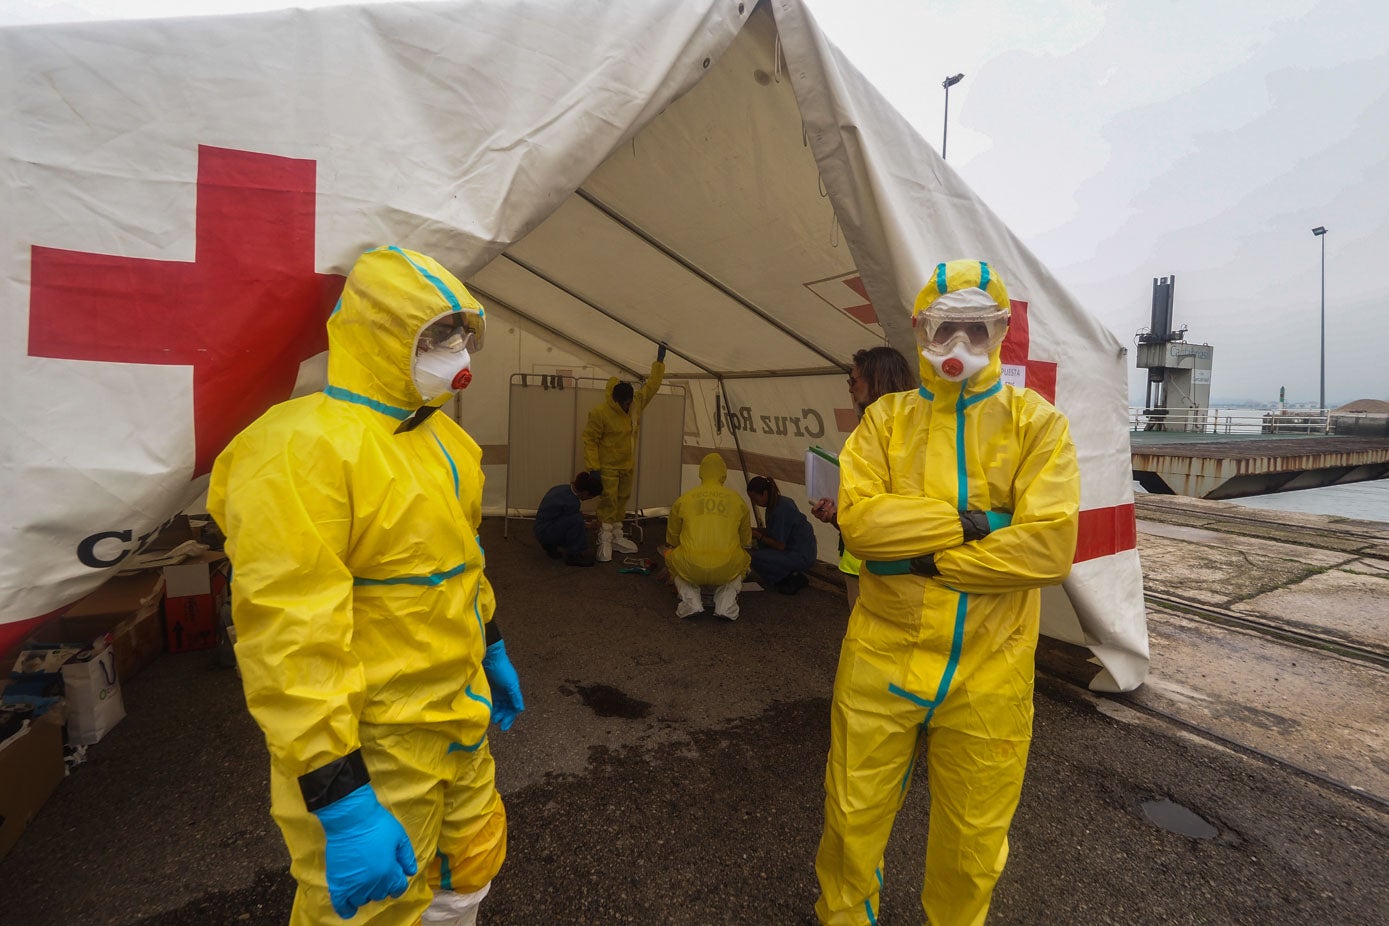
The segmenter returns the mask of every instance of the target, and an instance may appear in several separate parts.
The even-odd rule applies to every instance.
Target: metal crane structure
[[[1150,328],[1137,336],[1136,366],[1148,370],[1144,414],[1147,419],[1146,430],[1179,431],[1205,431],[1208,416],[1213,350],[1212,345],[1186,343],[1187,327],[1172,330],[1175,275],[1154,279]]]

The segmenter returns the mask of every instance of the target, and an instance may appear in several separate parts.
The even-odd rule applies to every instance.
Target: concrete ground
[[[1229,503],[1186,498],[1139,496],[1139,550],[1148,594],[1162,599],[1148,608],[1152,667],[1147,683],[1128,698],[1132,703],[1168,713],[1314,774],[1376,798],[1382,807],[1389,807],[1389,630],[1389,524],[1251,509]],[[1325,648],[1291,646],[1264,633],[1218,625],[1194,617],[1189,609],[1213,611],[1218,617],[1324,638]]]
[[[819,581],[792,598],[769,592],[746,593],[739,622],[673,618],[674,594],[655,577],[618,573],[622,561],[583,570],[547,559],[515,521],[508,540],[498,520],[482,530],[509,650],[522,678],[528,709],[512,730],[491,738],[510,820],[510,856],[482,910],[483,926],[571,924],[793,924],[811,909],[816,892],[812,861],[820,827],[830,685],[846,613],[841,590]],[[1007,869],[996,891],[990,924],[1383,924],[1389,900],[1384,874],[1389,825],[1384,805],[1301,771],[1321,755],[1326,779],[1343,780],[1357,761],[1368,760],[1384,773],[1385,672],[1356,662],[1352,698],[1335,672],[1282,698],[1283,667],[1304,657],[1237,630],[1243,650],[1179,613],[1153,611],[1154,682],[1132,696],[1097,697],[1064,681],[1068,654],[1048,645],[1041,658],[1035,737]],[[214,668],[208,653],[164,656],[124,686],[129,715],[62,784],[0,867],[0,924],[148,926],[285,923],[293,893],[284,851],[266,810],[266,754],[232,671]],[[888,851],[881,924],[916,923],[929,798],[920,780],[899,817]],[[1194,583],[1167,544],[1183,544],[1141,510],[1148,586],[1207,596],[1229,583],[1217,575]],[[1246,589],[1220,605],[1254,607],[1307,591],[1312,614],[1336,611],[1340,586],[1304,586],[1342,565],[1308,571],[1290,565],[1276,589]],[[1367,755],[1346,756],[1352,735],[1302,736],[1297,731],[1336,728],[1349,703],[1373,696],[1359,716]],[[1209,823],[1213,837],[1195,839],[1149,821],[1176,804]],[[1215,743],[1194,727],[1212,727],[1237,745]],[[1227,535],[1224,547],[1249,550],[1247,535]],[[1271,735],[1242,749],[1252,730]],[[1295,742],[1282,756],[1269,746]]]

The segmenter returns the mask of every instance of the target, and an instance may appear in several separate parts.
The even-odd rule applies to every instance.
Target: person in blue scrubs
[[[752,567],[765,587],[774,587],[783,594],[794,594],[809,584],[804,573],[817,559],[817,541],[810,523],[791,499],[782,496],[775,482],[769,477],[757,476],[748,482],[748,495],[753,504],[766,508],[766,527],[751,530],[757,543],[751,553]]]
[[[534,527],[534,536],[552,559],[563,557],[569,566],[593,566],[594,558],[588,548],[586,525],[581,509],[581,503],[601,494],[601,486],[589,472],[579,472],[571,483],[557,485],[548,490],[537,511]]]

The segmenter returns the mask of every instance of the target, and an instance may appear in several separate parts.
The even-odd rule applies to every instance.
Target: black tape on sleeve
[[[910,571],[915,574],[929,578],[939,576],[940,572],[935,563],[934,554],[927,554],[910,559]]]
[[[503,639],[495,619],[485,624],[485,640],[486,646],[490,646],[495,643]]]
[[[318,811],[353,792],[371,780],[359,749],[343,757],[302,775],[298,780],[306,807],[311,812]]]
[[[987,515],[984,511],[967,510],[960,512],[960,518],[964,542],[970,542],[979,540],[988,535],[990,531]]]

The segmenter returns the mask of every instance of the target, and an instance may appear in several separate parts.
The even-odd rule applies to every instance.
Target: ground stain
[[[578,693],[584,704],[600,717],[617,717],[627,719],[642,719],[649,715],[653,707],[651,703],[630,697],[624,692],[612,686],[601,684],[582,685],[574,683],[574,691]]]
[[[1144,801],[1141,805],[1145,817],[1153,824],[1170,832],[1197,839],[1209,839],[1218,836],[1218,829],[1203,818],[1186,807],[1164,798],[1165,799]]]

